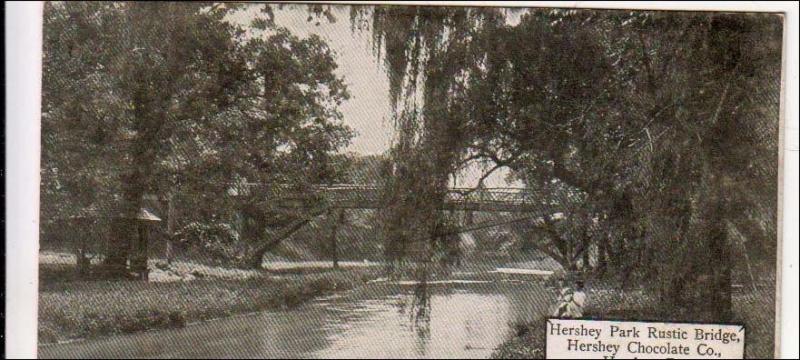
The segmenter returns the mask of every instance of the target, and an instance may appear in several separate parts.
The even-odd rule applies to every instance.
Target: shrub
[[[241,242],[239,233],[228,223],[210,223],[192,222],[183,227],[177,234],[179,241],[186,246],[194,251],[198,251],[211,258],[214,263],[239,263],[245,258],[245,250]]]

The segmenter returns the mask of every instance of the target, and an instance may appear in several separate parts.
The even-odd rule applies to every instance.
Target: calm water
[[[131,357],[182,358],[283,358],[292,357],[315,358],[484,358],[489,356],[497,346],[510,336],[510,323],[531,320],[546,312],[553,299],[552,291],[534,283],[496,281],[487,283],[429,285],[430,301],[429,316],[415,319],[414,286],[375,284],[342,295],[320,299],[291,310],[267,312],[195,324],[182,329],[162,330],[123,336],[40,347],[38,356],[45,358],[80,357],[99,358]]]

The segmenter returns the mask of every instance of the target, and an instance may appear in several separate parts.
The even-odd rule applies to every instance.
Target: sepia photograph
[[[45,2],[42,15],[37,348],[39,358],[774,358],[779,356],[781,226],[780,209],[785,17],[782,13],[500,6],[460,4],[367,4],[227,2],[67,2]]]

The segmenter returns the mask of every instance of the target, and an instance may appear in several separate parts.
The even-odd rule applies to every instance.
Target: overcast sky
[[[352,97],[341,106],[344,122],[357,132],[346,151],[362,154],[379,154],[389,149],[393,135],[391,120],[392,111],[389,98],[389,84],[382,62],[377,59],[372,50],[369,31],[351,31],[349,7],[345,5],[331,7],[336,22],[329,22],[323,19],[317,26],[316,21],[308,22],[309,13],[304,5],[294,5],[281,8],[273,7],[276,25],[288,28],[294,34],[300,37],[306,37],[314,33],[324,39],[336,54],[336,60],[339,65],[336,73],[344,78]],[[263,4],[254,4],[245,10],[235,15],[232,19],[243,24],[249,24],[252,19],[260,15],[260,10]],[[481,175],[479,167],[473,167],[458,178],[458,186],[474,186]],[[499,187],[510,186],[504,182],[506,172],[498,171],[484,182],[487,187]],[[517,12],[508,14],[512,23],[517,23],[521,13]]]

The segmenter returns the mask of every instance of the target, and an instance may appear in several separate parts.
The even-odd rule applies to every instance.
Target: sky
[[[393,130],[391,122],[391,107],[388,95],[389,91],[388,78],[377,58],[373,53],[369,33],[352,32],[350,27],[349,6],[335,6],[330,8],[337,20],[333,23],[323,20],[318,23],[306,21],[309,15],[304,4],[273,9],[276,25],[285,27],[298,37],[305,38],[312,34],[320,36],[335,53],[336,61],[339,66],[336,71],[337,75],[342,76],[352,97],[340,107],[345,123],[356,131],[356,135],[346,150],[360,154],[381,154],[390,147]],[[238,21],[245,24],[260,14],[261,4],[255,4],[236,16]]]
[[[394,132],[392,124],[392,110],[389,97],[389,87],[388,78],[382,63],[373,52],[369,29],[362,32],[351,30],[349,6],[343,5],[330,7],[336,22],[329,22],[323,18],[317,25],[316,21],[308,21],[309,13],[304,5],[289,5],[282,8],[273,7],[276,25],[285,27],[298,37],[305,38],[312,34],[320,36],[335,53],[336,61],[339,66],[336,70],[337,75],[342,76],[352,97],[339,108],[343,115],[343,121],[357,133],[345,151],[364,155],[382,153],[390,148]],[[456,187],[474,187],[482,174],[480,166],[472,166],[456,178]],[[260,10],[263,4],[255,4],[232,16],[232,20],[247,25],[256,17],[261,15]],[[499,170],[484,181],[487,187],[521,186],[521,184],[506,184],[505,179],[508,172]],[[520,12],[508,13],[510,23],[519,22]]]

